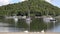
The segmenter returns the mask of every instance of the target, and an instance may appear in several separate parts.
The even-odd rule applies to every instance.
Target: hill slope
[[[60,12],[60,8],[57,7],[52,5],[49,3],[44,1],[38,0],[27,0],[29,1],[25,1],[20,3],[11,4],[3,6],[0,7],[0,16],[3,15],[4,16],[5,15],[9,15],[18,14],[19,11],[20,15],[22,12],[23,15],[27,15],[27,12],[30,11],[31,15],[35,15],[33,16],[38,15],[59,15],[60,14],[59,10]]]

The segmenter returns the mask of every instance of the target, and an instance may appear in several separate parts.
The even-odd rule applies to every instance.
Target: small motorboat
[[[49,21],[56,21],[56,19],[54,18]]]

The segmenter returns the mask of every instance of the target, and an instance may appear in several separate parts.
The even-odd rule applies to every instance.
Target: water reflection
[[[33,31],[40,31],[41,32],[43,30],[47,32],[59,32],[57,31],[60,27],[58,24],[59,24],[58,19],[56,23],[55,21],[49,23],[45,23],[43,20],[43,18],[32,18],[32,23],[30,25],[30,30]],[[58,28],[58,26],[59,26],[59,27]],[[59,31],[60,33],[60,30]]]
[[[23,19],[18,19],[17,23],[14,19],[9,19],[1,18],[0,21],[0,32],[17,32],[24,31],[28,29],[28,25],[27,25],[25,20]]]
[[[4,23],[0,22],[0,32],[15,32],[16,29],[16,32],[20,30],[19,29],[14,27],[8,27],[11,25],[7,23]]]
[[[56,26],[57,25],[54,26],[50,29],[45,32],[60,32],[60,25]]]
[[[18,21],[14,22],[16,21],[14,19],[10,19],[0,18],[0,32],[15,32],[26,31],[26,30],[33,31],[40,31],[41,32],[43,30],[47,32],[60,32],[60,25],[58,20],[55,24],[53,22],[49,23],[48,22],[48,27],[47,24],[47,23],[44,22],[42,18],[36,18],[34,17],[30,19],[33,20],[31,22],[27,20],[29,19],[25,20],[27,19],[18,19]],[[30,28],[27,23],[29,22],[29,24],[30,22]],[[17,20],[17,18],[15,19]],[[53,24],[54,24],[54,25],[53,26]],[[31,30],[29,30],[29,29],[30,29]]]
[[[30,25],[30,30],[33,31],[39,31],[46,30],[47,29],[47,25],[44,23],[42,18],[32,18],[32,21]]]

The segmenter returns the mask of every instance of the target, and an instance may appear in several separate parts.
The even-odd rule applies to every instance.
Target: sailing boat
[[[28,11],[28,17],[26,18],[26,22],[29,26],[30,25],[31,19],[30,15],[30,11]]]

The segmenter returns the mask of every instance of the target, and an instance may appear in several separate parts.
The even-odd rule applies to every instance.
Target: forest
[[[27,1],[21,2],[12,4],[4,5],[5,6],[0,6],[0,16],[10,16],[16,14],[14,15],[19,15],[17,14],[22,15],[26,15],[27,17],[29,10],[31,15],[32,16],[37,16],[35,15],[39,16],[48,15],[52,16],[56,16],[60,15],[60,8],[57,7],[45,1],[39,0],[29,0]]]
[[[31,18],[32,19],[32,22],[30,23],[30,28],[29,28],[29,26],[25,23],[25,20],[18,20],[18,23],[17,23],[18,25],[17,25],[20,28],[20,27],[29,28],[30,29],[30,31],[40,31],[43,30],[43,29],[46,30],[47,29],[47,24],[43,22],[43,19],[41,19],[41,18],[39,19],[39,18],[34,18],[34,16],[46,16],[49,15],[49,16],[59,16],[60,15],[60,8],[55,6],[43,0],[28,0],[29,1],[19,2],[20,3],[8,4],[8,5],[0,6],[0,17],[2,16],[13,16],[16,15],[16,16],[28,16],[28,12],[30,12],[30,16],[33,16],[33,18]],[[2,20],[3,21],[7,23],[11,23],[12,24],[16,23],[11,20],[10,21],[7,21],[5,19],[3,19],[4,17],[2,17],[2,19],[0,18],[1,20],[0,21]],[[51,24],[48,24],[50,27],[49,28],[53,27],[52,25],[53,25],[52,23]],[[2,19],[3,19],[3,20]],[[5,21],[4,21],[5,20]]]

